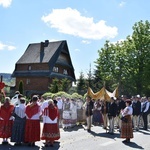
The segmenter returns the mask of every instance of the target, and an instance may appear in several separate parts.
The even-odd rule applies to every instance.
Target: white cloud
[[[119,5],[121,7],[123,7],[126,3],[127,2],[121,1]]]
[[[82,43],[86,44],[90,44],[91,42],[87,40],[82,40]]]
[[[58,39],[48,39],[49,41],[50,42],[61,41]]]
[[[1,5],[6,8],[10,6],[12,1],[13,0],[0,0],[0,5]]]
[[[126,40],[124,39],[120,39],[120,40],[113,42],[109,42],[112,44],[118,44],[116,43],[120,44]]]
[[[94,18],[89,18],[81,15],[79,11],[75,9],[69,8],[65,8],[67,9],[53,9],[51,13],[47,15],[43,16],[42,15],[42,20],[46,23],[52,28],[56,28],[58,31],[59,32],[66,34],[77,36],[85,39],[89,39],[98,40],[104,38],[113,38],[117,36],[118,32],[118,31],[117,27],[115,27],[107,26],[105,21],[103,20],[101,20],[95,23],[93,19]]]
[[[80,50],[81,49],[77,49],[76,47],[75,51],[79,52]]]
[[[16,47],[11,45],[6,45],[1,42],[0,43],[0,50],[9,50],[10,51],[16,49]]]

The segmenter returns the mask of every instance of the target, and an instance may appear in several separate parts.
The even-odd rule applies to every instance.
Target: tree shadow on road
[[[65,131],[71,132],[72,131],[77,131],[82,128],[82,125],[76,125],[76,126],[63,129]]]
[[[147,131],[143,130],[141,130],[137,131],[146,135],[150,135],[150,131],[148,129]]]
[[[107,132],[97,133],[93,131],[88,132],[94,136],[97,136],[107,138],[115,139],[116,138],[120,138],[120,133],[115,133],[111,134]]]
[[[34,147],[30,147],[26,145],[16,146],[9,144],[6,145],[0,144],[0,150],[21,150],[19,149],[26,150],[30,149],[35,150],[40,150],[40,147],[36,145]]]

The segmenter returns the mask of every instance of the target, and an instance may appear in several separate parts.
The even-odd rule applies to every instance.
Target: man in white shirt
[[[144,125],[143,129],[146,130],[147,130],[148,122],[147,115],[148,117],[149,104],[148,99],[146,97],[142,97],[143,102],[142,109],[142,116],[144,124]]]
[[[62,125],[62,111],[63,105],[63,101],[61,97],[57,97],[57,105],[59,112],[59,124],[60,128]]]

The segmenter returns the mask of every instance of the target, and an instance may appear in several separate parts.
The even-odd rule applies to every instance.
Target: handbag
[[[121,119],[123,122],[127,123],[128,121],[128,119],[122,116]]]

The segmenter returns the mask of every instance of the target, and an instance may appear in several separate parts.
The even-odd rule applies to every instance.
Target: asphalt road
[[[119,133],[116,128],[114,135],[111,135],[107,133],[106,132],[102,127],[98,126],[94,126],[93,125],[92,130],[90,133],[86,131],[83,127],[83,126],[80,125],[73,128],[64,130],[61,127],[60,130],[61,138],[57,141],[54,143],[54,147],[45,147],[43,143],[44,143],[44,141],[40,141],[35,143],[36,147],[30,147],[25,144],[21,146],[14,146],[14,143],[9,143],[8,145],[4,145],[0,144],[0,149],[1,150],[26,150],[30,149],[35,150],[51,150],[49,149],[56,150],[139,150],[150,150],[150,130],[146,131],[142,130],[137,131],[139,132],[134,132],[134,137],[129,144],[125,144],[121,141],[125,140],[120,138],[120,133]],[[0,139],[0,143],[2,142],[2,139]]]

